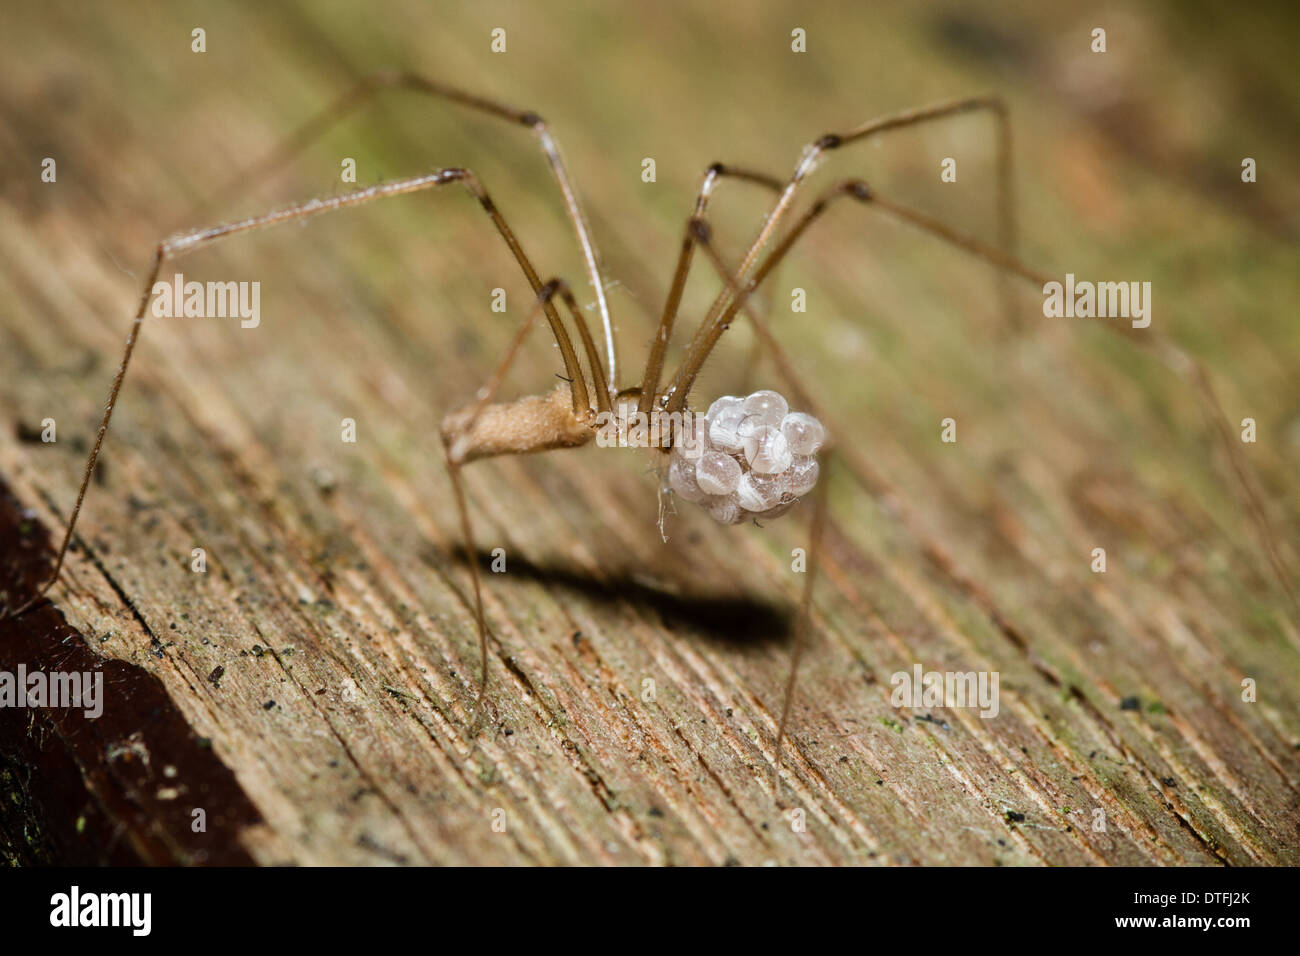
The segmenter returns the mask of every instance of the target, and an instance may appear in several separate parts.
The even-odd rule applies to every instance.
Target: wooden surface
[[[806,539],[804,518],[726,529],[684,511],[659,541],[652,459],[598,448],[475,465],[467,473],[482,551],[505,548],[507,572],[488,576],[492,720],[470,736],[477,654],[464,558],[436,437],[441,414],[472,396],[513,333],[528,292],[472,200],[451,194],[401,199],[240,240],[179,262],[188,279],[260,280],[263,322],[163,319],[148,322],[54,606],[0,625],[0,666],[102,668],[109,675],[106,716],[92,725],[58,711],[0,712],[0,846],[8,860],[301,863],[1294,864],[1300,861],[1300,631],[1195,394],[1181,377],[1094,320],[1043,320],[1037,289],[1022,289],[1023,332],[1009,334],[989,268],[857,209],[838,210],[766,291],[770,322],[853,454],[831,484],[832,522],[779,798],[771,781],[775,726],[798,588],[788,555]],[[1256,419],[1260,440],[1239,449],[1289,573],[1297,564],[1300,445],[1296,252],[1300,91],[1283,30],[1262,14],[1163,7],[1046,13],[1029,4],[973,15],[945,6],[791,14],[779,7],[617,9],[485,4],[439,18],[410,2],[356,20],[340,5],[116,7],[44,4],[7,10],[0,38],[0,442],[2,587],[30,586],[67,514],[153,245],[228,181],[371,68],[410,67],[541,112],[559,137],[595,223],[629,368],[641,362],[699,176],[715,160],[787,172],[809,139],[896,110],[992,89],[1012,103],[1024,257],[1049,273],[1153,281],[1154,326],[1207,363],[1229,420]],[[592,298],[544,167],[527,135],[395,94],[339,128],[274,182],[250,185],[217,219],[337,190],[340,157],[357,158],[361,183],[457,164],[475,168],[540,264]],[[970,117],[836,157],[817,180],[853,174],[974,234],[994,236],[989,126]],[[929,670],[999,672],[1001,713],[890,707],[890,675],[919,663]],[[703,376],[696,400],[775,380],[765,363],[746,380],[749,334],[738,327]],[[716,234],[733,259],[761,216],[762,197],[739,186],[716,202]],[[520,394],[552,387],[559,360],[539,333],[511,381]],[[696,318],[715,286],[700,277],[687,296]],[[1109,53],[1089,54],[1089,30],[1108,26]],[[45,417],[57,420],[56,444],[31,440]],[[1241,156],[1258,159],[1259,183],[1240,183]],[[958,157],[958,183],[938,183],[944,156]],[[489,30],[507,28],[507,54],[489,52]],[[789,52],[793,27],[808,30],[808,54]],[[808,313],[789,312],[791,288],[807,289]],[[939,442],[942,418],[957,419],[957,444]],[[39,181],[45,156],[57,158],[58,183]],[[357,420],[358,443],[340,442],[342,418]],[[495,287],[507,289],[509,313],[489,311]],[[190,52],[193,27],[207,29],[207,53]],[[207,574],[189,570],[194,547],[206,549]],[[645,156],[657,159],[657,183],[640,181]],[[1089,569],[1095,547],[1107,549],[1106,574]],[[208,832],[192,832],[192,809],[206,810]]]

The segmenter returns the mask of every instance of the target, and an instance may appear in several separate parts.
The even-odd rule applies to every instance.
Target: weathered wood
[[[477,650],[467,571],[436,433],[442,413],[472,397],[520,321],[529,291],[472,200],[452,193],[401,199],[228,243],[175,264],[189,279],[261,281],[261,326],[220,319],[148,321],[55,604],[0,626],[0,669],[74,667],[110,674],[100,722],[55,710],[0,711],[0,846],[9,860],[305,863],[825,863],[1294,864],[1300,861],[1300,632],[1195,393],[1180,377],[1094,320],[1042,320],[1038,292],[1023,291],[1024,330],[1009,334],[989,268],[857,208],[838,209],[766,291],[771,325],[826,408],[848,460],[831,485],[833,515],[779,800],[772,790],[773,742],[800,578],[789,570],[804,520],[728,529],[683,512],[660,543],[650,458],[596,449],[472,465],[466,472],[482,552],[505,549],[507,572],[486,575],[491,642],[490,722],[472,737]],[[1242,11],[1180,27],[1130,13],[1110,30],[1111,53],[1088,54],[1090,22],[1034,9],[987,19],[922,9],[728,12],[691,5],[603,14],[508,5],[434,18],[418,7],[352,22],[341,11],[28,7],[7,13],[0,92],[0,480],[0,590],[29,588],[67,515],[151,248],[192,210],[368,69],[408,65],[542,112],[565,146],[603,247],[629,382],[637,375],[699,175],[715,160],[786,173],[804,141],[878,114],[993,87],[1012,97],[1025,258],[1053,274],[1154,283],[1154,325],[1207,363],[1231,422],[1255,418],[1260,441],[1238,448],[1288,570],[1297,566],[1297,325],[1295,128],[1275,119],[1300,103],[1282,32]],[[396,94],[339,128],[274,183],[252,185],[223,218],[338,189],[341,158],[356,158],[361,182],[459,164],[476,170],[547,275],[562,274],[590,299],[552,184],[529,136]],[[988,124],[971,117],[835,157],[818,181],[848,174],[990,238],[994,168]],[[1000,673],[1000,713],[891,707],[890,676],[914,667]],[[760,196],[739,186],[715,202],[715,233],[733,258],[761,214]],[[750,338],[739,326],[701,381],[700,401],[744,385]],[[549,390],[559,363],[539,332],[511,379],[518,393]],[[689,289],[684,335],[716,286],[700,278]],[[1260,183],[1239,182],[1243,155],[1260,161]],[[939,161],[958,158],[958,183],[939,183]],[[790,53],[792,27],[808,30],[809,53]],[[508,53],[489,52],[493,26],[508,29]],[[789,312],[791,288],[807,289],[808,313]],[[193,27],[206,28],[208,53],[189,51]],[[45,156],[57,158],[57,184],[39,180]],[[57,443],[36,438],[44,418],[57,421]],[[957,420],[957,444],[939,441],[945,417]],[[357,422],[357,444],[339,441],[343,418]],[[489,310],[496,287],[507,289],[507,314]],[[656,158],[658,182],[640,181],[645,156]],[[191,572],[192,548],[205,549],[207,573]],[[766,362],[747,381],[777,385]]]

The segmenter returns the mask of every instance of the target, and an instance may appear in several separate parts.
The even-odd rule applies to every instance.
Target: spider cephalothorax
[[[672,449],[668,477],[670,487],[678,496],[701,505],[714,519],[724,524],[736,524],[752,518],[774,518],[788,511],[798,499],[812,490],[818,480],[819,468],[816,454],[826,438],[822,423],[811,414],[790,411],[786,398],[772,390],[759,390],[746,397],[723,396],[712,403],[701,425]]]

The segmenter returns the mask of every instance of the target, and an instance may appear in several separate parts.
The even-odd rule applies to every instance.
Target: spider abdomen
[[[459,464],[497,455],[528,453],[587,444],[596,436],[592,422],[573,410],[569,386],[561,385],[548,394],[521,398],[512,402],[489,404],[480,408],[476,403],[454,411],[443,419],[442,432],[452,463]]]

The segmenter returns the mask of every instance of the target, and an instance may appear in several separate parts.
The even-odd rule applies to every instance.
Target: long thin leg
[[[552,279],[547,288],[553,285],[566,305],[577,329],[587,357],[598,411],[612,411],[611,390],[603,368],[601,359],[586,321],[569,284],[561,279]],[[550,297],[544,295],[539,299],[538,306],[545,307]]]
[[[648,361],[640,395],[639,410],[648,412],[655,400],[665,352],[696,246],[702,246],[725,285],[731,285],[734,273],[724,264],[711,239],[711,230],[704,216],[714,189],[723,177],[728,176],[760,185],[777,192],[781,190],[781,182],[774,177],[717,163],[706,172],[691,218],[688,222],[673,281]],[[774,767],[774,793],[779,794],[783,746],[797,682],[797,675],[811,624],[812,600],[827,509],[826,478],[824,473],[815,498],[804,589],[797,617],[795,642],[785,687],[776,741]],[[749,295],[738,299],[738,308],[743,308],[758,332],[758,343],[771,351],[784,378],[803,408],[814,408],[813,403],[780,349],[751,307]],[[828,472],[830,458],[825,458]]]
[[[850,179],[836,183],[821,195],[747,278],[742,277],[743,266],[735,272],[718,298],[728,303],[707,328],[703,327],[689,348],[668,391],[671,396],[665,408],[670,412],[683,410],[696,377],[708,356],[741,307],[814,222],[821,218],[836,200],[848,197],[882,210],[974,255],[1004,270],[1041,285],[1052,280],[1047,276],[1037,272],[1001,250],[964,235],[929,216],[876,195],[862,180]],[[704,220],[695,220],[696,232],[707,236],[708,226]]]
[[[696,219],[692,231],[734,299],[717,330],[718,337],[738,310],[744,311],[784,380],[801,406],[827,422],[828,418],[802,384],[782,348],[748,304],[750,294],[814,221],[821,217],[834,199],[849,197],[868,204],[998,266],[1007,276],[1018,276],[1040,285],[1050,280],[1002,252],[964,236],[930,217],[874,194],[860,180],[846,180],[835,184],[806,212],[756,272],[750,286],[742,290],[736,288],[738,271],[728,267],[710,240],[710,230],[705,219]],[[1217,432],[1227,452],[1233,472],[1243,491],[1246,509],[1259,534],[1268,562],[1294,611],[1297,604],[1286,567],[1273,536],[1271,525],[1236,451],[1226,416],[1203,365],[1163,338],[1153,338],[1154,347],[1173,366],[1186,369],[1204,403],[1212,431]],[[825,516],[824,498],[819,498],[814,519],[808,571],[778,730],[774,773],[778,795],[783,741],[786,732],[800,658],[805,645],[817,557]],[[858,478],[871,492],[876,481],[875,477],[859,474]],[[817,493],[825,494],[825,473]],[[668,394],[686,396],[690,384],[681,392]],[[718,340],[713,336],[709,348]]]
[[[824,422],[829,420],[813,397],[803,386],[792,364],[764,321],[752,307],[749,297],[744,297],[740,303],[740,309],[749,320],[756,334],[758,351],[766,351],[776,367],[779,375],[790,390],[800,408],[809,412]],[[714,267],[715,271],[724,283],[734,282],[734,272],[723,260],[715,245],[710,241],[710,231],[705,223],[701,231],[704,237],[700,243]]]
[[[875,194],[863,181],[850,179],[834,184],[806,212],[760,264],[751,277],[741,285],[740,270],[730,273],[721,297],[731,300],[705,336],[691,346],[668,391],[671,397],[665,409],[670,412],[683,410],[696,374],[738,310],[811,225],[822,216],[835,199],[850,197],[911,225],[1000,268],[1006,275],[1022,278],[1042,288],[1052,278],[1029,267],[1007,253],[962,234],[930,216]],[[1245,466],[1227,423],[1226,413],[1203,364],[1160,333],[1147,328],[1141,336],[1125,334],[1123,327],[1106,326],[1110,330],[1151,350],[1176,372],[1186,378],[1202,403],[1211,430],[1219,439],[1230,467],[1229,482],[1239,484],[1248,520],[1253,524],[1267,562],[1293,614],[1300,615],[1300,604],[1292,584],[1292,573],[1278,545],[1276,533]],[[696,231],[707,238],[708,222],[697,220]],[[751,312],[756,328],[760,325]]]
[[[656,400],[666,352],[691,266],[695,248],[702,238],[697,233],[717,184],[724,178],[731,178],[760,185],[779,193],[782,187],[780,179],[742,168],[715,163],[706,170],[691,217],[688,221],[673,278],[655,338],[652,343],[640,390],[638,410],[648,414]]]
[[[814,506],[810,529],[804,585],[796,622],[795,637],[789,672],[785,686],[776,740],[774,763],[774,791],[779,799],[780,777],[784,741],[792,708],[799,666],[809,639],[815,582],[818,570],[828,507],[828,481],[831,464],[834,459],[833,449],[827,449],[822,456],[824,467],[814,494]]]
[[[587,221],[556,142],[542,118],[532,110],[521,110],[406,71],[385,70],[374,73],[362,79],[359,84],[309,120],[247,173],[242,174],[218,194],[219,200],[241,190],[251,178],[260,180],[270,175],[381,91],[391,89],[402,89],[465,107],[529,129],[535,136],[561,192],[566,213],[576,234],[590,280],[594,287],[603,328],[609,384],[615,384],[619,381],[615,334],[599,264],[599,256]],[[540,285],[534,285],[534,292],[540,294]]]
[[[1236,437],[1203,363],[1166,342],[1171,361],[1167,363],[1179,370],[1185,370],[1204,399],[1205,413],[1210,428],[1219,438],[1228,458],[1229,466],[1241,489],[1244,507],[1253,523],[1271,569],[1294,615],[1300,619],[1300,602],[1292,585],[1291,572],[1277,542],[1273,528],[1254,482],[1239,453]]]
[[[488,674],[487,630],[475,541],[460,470],[465,464],[455,450],[456,440],[460,435],[471,433],[478,418],[496,395],[537,317],[557,294],[567,301],[584,331],[585,327],[568,283],[561,279],[553,279],[545,284],[503,357],[464,415],[457,415],[457,427],[453,430],[444,428],[442,432],[445,465],[453,486],[454,494],[472,580],[481,663],[479,690],[480,702],[486,689]],[[590,355],[598,373],[600,361],[592,348]],[[597,387],[598,395],[603,395],[608,406],[608,396]],[[587,332],[583,339],[591,340]]]
[[[812,599],[827,511],[826,489],[833,449],[828,444],[821,458],[825,466],[815,493],[803,592],[796,620],[795,640],[784,690],[776,738],[773,777],[774,794],[780,796],[780,772],[785,738],[797,683],[797,676],[811,625]],[[811,410],[816,407],[780,348],[762,321],[751,309],[748,296],[737,300],[750,319],[758,336],[759,344],[770,351],[781,375],[803,409]],[[723,261],[711,238],[711,230],[703,218],[693,217],[690,233],[709,259],[723,282],[730,285],[734,280],[734,273]]]
[[[804,587],[796,620],[795,641],[784,691],[776,739],[773,774],[773,792],[780,797],[780,772],[785,738],[797,683],[797,674],[808,639],[811,623],[813,591],[817,574],[828,507],[827,498],[828,481],[832,463],[837,457],[834,448],[834,428],[822,454],[823,469],[815,492],[813,517],[811,522]],[[768,351],[781,377],[802,409],[812,413],[824,422],[830,422],[817,403],[804,387],[784,351],[746,299],[741,299],[742,308],[753,325],[759,346]],[[734,274],[709,238],[710,232],[705,228],[699,230],[700,244],[724,283],[732,283]]]
[[[806,146],[795,169],[749,247],[736,274],[735,290],[745,289],[762,250],[788,212],[804,181],[821,162],[826,152],[857,143],[861,143],[887,132],[972,112],[989,112],[998,123],[1000,244],[1004,253],[1014,259],[1013,249],[1016,239],[1016,214],[1012,172],[1011,131],[1006,103],[998,96],[976,96],[900,113],[867,123],[841,134],[827,134]],[[730,284],[720,292],[699,327],[691,344],[692,351],[698,346],[700,339],[708,334],[726,308],[733,294]]]
[[[28,600],[15,609],[0,608],[0,617],[21,614],[37,604],[58,579],[144,319],[161,268],[164,263],[223,238],[391,197],[413,193],[453,183],[460,183],[480,202],[540,296],[543,287],[531,262],[476,176],[467,169],[441,169],[427,175],[391,181],[337,196],[312,200],[255,217],[172,236],[162,241],[156,248],[151,268],[126,340],[124,350],[95,440],[87,461],[75,503],[50,576]],[[543,303],[561,351],[572,393],[575,412],[588,409],[588,395],[577,356],[560,319],[547,296]]]

